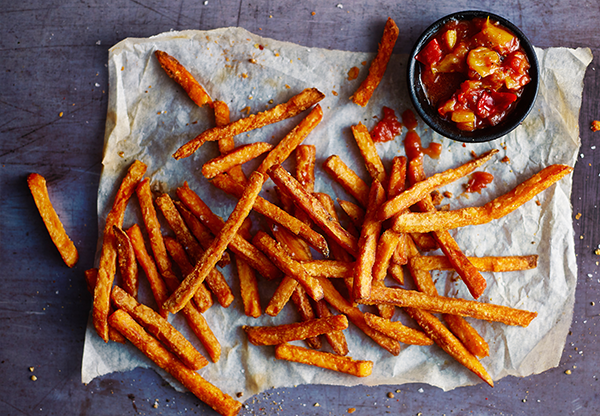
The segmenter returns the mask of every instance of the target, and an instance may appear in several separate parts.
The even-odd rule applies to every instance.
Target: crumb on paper
[[[338,96],[338,93],[334,90],[331,91],[332,95],[337,96]]]
[[[537,206],[541,206],[541,203],[538,198],[537,200],[536,198],[535,202]]]
[[[446,198],[452,198],[453,196],[452,192],[448,191],[444,191],[446,192],[443,192],[443,196]]]
[[[591,124],[591,129],[594,133],[595,132],[599,130],[600,130],[600,121],[598,120],[593,120]]]
[[[502,163],[510,164],[510,158],[508,156],[504,156],[501,160]]]
[[[348,71],[348,81],[350,81],[355,80],[358,76],[360,71],[358,67],[354,66]]]
[[[248,78],[248,74],[246,73],[242,73],[241,76],[243,78]]]
[[[473,150],[471,150],[470,153],[473,158],[477,158],[478,157],[477,153]]]

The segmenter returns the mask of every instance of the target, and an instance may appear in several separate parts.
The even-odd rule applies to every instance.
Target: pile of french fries
[[[538,313],[476,301],[487,288],[482,272],[522,271],[536,267],[537,255],[510,257],[466,257],[447,229],[485,223],[508,214],[572,171],[567,165],[551,165],[505,194],[480,207],[438,211],[430,195],[439,188],[465,177],[493,158],[497,151],[489,151],[458,167],[426,177],[423,167],[423,154],[413,150],[394,158],[391,171],[387,172],[367,129],[361,122],[351,128],[371,180],[365,182],[336,155],[328,157],[322,167],[356,202],[337,200],[350,222],[343,227],[331,197],[314,189],[316,157],[315,147],[301,143],[321,121],[324,113],[318,103],[325,95],[313,87],[270,109],[230,123],[228,105],[212,99],[184,66],[164,51],[154,53],[166,73],[175,80],[198,106],[211,106],[216,124],[179,148],[173,158],[186,158],[211,141],[217,141],[221,155],[204,164],[201,173],[219,189],[239,199],[226,221],[213,213],[206,201],[185,183],[173,191],[178,200],[165,193],[154,197],[144,163],[135,160],[124,176],[106,220],[98,269],[86,270],[87,287],[93,294],[93,324],[103,341],[130,342],[185,385],[195,395],[223,415],[237,415],[241,404],[195,373],[210,363],[168,320],[168,315],[181,312],[213,363],[220,359],[221,346],[202,314],[213,306],[213,296],[223,309],[233,304],[234,292],[216,266],[236,265],[245,315],[256,318],[262,315],[256,272],[277,288],[263,312],[276,317],[291,299],[304,321],[275,326],[243,326],[249,342],[257,346],[275,346],[275,357],[361,377],[370,376],[374,362],[347,357],[349,350],[344,331],[351,322],[391,355],[399,355],[401,343],[426,346],[436,344],[491,386],[493,381],[478,359],[489,355],[488,344],[463,317],[527,327]],[[352,98],[357,105],[365,106],[383,74],[399,32],[390,18],[368,76]],[[233,137],[308,111],[307,115],[275,146],[260,142],[236,147]],[[430,271],[455,269],[475,300],[456,299],[438,295]],[[156,310],[138,302],[138,262],[146,275],[156,302]],[[124,231],[123,220],[127,204],[135,192],[141,209],[141,220]],[[268,179],[275,183],[280,206],[258,195]],[[70,266],[75,257],[69,240],[59,236],[57,246]],[[253,210],[262,216],[267,227],[253,234],[249,214]],[[240,166],[266,153],[261,165],[247,177]],[[420,329],[411,328],[394,319],[401,307]],[[296,174],[289,173],[281,164],[295,153]],[[39,178],[32,176],[30,182],[34,196],[43,195]],[[174,236],[162,235],[157,206]],[[403,289],[406,268],[418,290]],[[445,256],[421,254],[439,247]],[[333,352],[322,351],[322,334]],[[290,344],[303,339],[309,348]],[[118,269],[121,286],[113,284]]]

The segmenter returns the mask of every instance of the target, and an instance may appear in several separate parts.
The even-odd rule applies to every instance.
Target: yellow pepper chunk
[[[489,17],[484,24],[481,33],[484,37],[490,44],[494,48],[503,49],[509,45],[513,41],[514,37],[511,33],[491,23]]]
[[[467,63],[469,68],[477,72],[482,78],[492,74],[498,70],[499,68],[500,57],[498,53],[486,47],[479,47],[470,51],[467,57]]]

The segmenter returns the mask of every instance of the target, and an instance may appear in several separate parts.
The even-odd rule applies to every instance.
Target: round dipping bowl
[[[433,130],[446,137],[457,141],[472,143],[491,141],[505,135],[515,129],[525,118],[533,107],[537,96],[539,83],[539,68],[537,58],[533,46],[520,29],[503,17],[484,11],[464,11],[451,14],[440,19],[427,28],[419,38],[412,50],[409,57],[407,80],[410,98],[418,114]],[[507,28],[519,39],[521,47],[527,56],[530,65],[529,74],[531,81],[525,86],[524,90],[515,107],[499,124],[471,131],[460,130],[455,123],[442,118],[439,114],[436,107],[430,104],[421,80],[421,72],[422,64],[416,60],[415,56],[419,53],[447,22],[453,19],[459,21],[487,17]]]

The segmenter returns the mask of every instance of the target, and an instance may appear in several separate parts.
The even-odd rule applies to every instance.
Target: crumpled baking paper
[[[176,162],[171,156],[177,148],[214,124],[211,108],[198,108],[175,82],[166,76],[152,53],[159,48],[174,56],[201,82],[213,99],[225,101],[230,107],[233,120],[273,107],[308,87],[315,87],[327,95],[321,103],[324,113],[323,120],[304,142],[317,146],[316,191],[329,193],[335,198],[351,198],[321,170],[322,161],[336,153],[365,179],[369,179],[349,127],[362,121],[370,130],[381,115],[384,104],[399,113],[411,107],[405,84],[407,55],[393,55],[384,78],[365,109],[348,100],[366,74],[373,54],[311,48],[260,37],[239,28],[226,28],[209,31],[168,32],[148,39],[126,39],[109,50],[109,98],[102,174],[98,194],[99,248],[105,219],[123,175],[135,158],[146,162],[154,191],[171,193],[186,180],[217,214],[227,219],[236,201],[211,185],[199,172],[203,163],[219,154],[216,143],[206,143],[192,156]],[[535,311],[540,315],[526,328],[469,320],[490,344],[490,356],[481,361],[495,381],[507,375],[522,376],[538,373],[558,365],[572,317],[577,272],[572,224],[571,179],[569,175],[511,214],[489,224],[450,231],[468,256],[539,254],[538,268],[534,270],[506,273],[484,273],[489,285],[481,301]],[[309,366],[275,360],[273,347],[250,346],[241,325],[276,325],[299,320],[293,306],[287,306],[278,317],[246,318],[239,295],[227,310],[216,304],[204,315],[222,346],[221,360],[198,371],[202,376],[231,395],[243,391],[245,398],[272,387],[287,387],[301,384],[370,385],[424,382],[447,390],[481,381],[437,347],[405,346],[396,358],[375,344],[352,324],[345,332],[352,358],[374,361],[373,375],[363,379]],[[540,92],[534,109],[521,126],[508,135],[490,143],[464,145],[445,138],[428,129],[421,121],[418,130],[426,147],[431,141],[443,144],[440,159],[425,158],[425,171],[430,175],[461,164],[470,159],[472,150],[479,154],[495,147],[501,152],[482,169],[495,175],[493,183],[479,194],[463,194],[465,179],[444,188],[455,196],[445,201],[453,208],[484,203],[504,193],[549,164],[560,163],[574,166],[580,145],[578,120],[585,69],[593,57],[589,49],[552,48],[544,50],[536,49],[541,68]],[[157,367],[130,345],[102,342],[90,323],[87,328],[82,367],[83,383],[110,372],[130,370],[138,366]],[[298,117],[234,137],[237,145],[258,141],[278,143],[302,118]],[[453,272],[436,272],[434,276],[440,294],[472,299],[466,288]],[[404,154],[401,137],[376,147],[388,168],[394,156]],[[202,353],[204,349],[181,317],[170,315],[170,319]],[[132,197],[123,226],[141,223],[136,197]],[[277,284],[259,278],[262,306],[266,306]],[[240,286],[231,265],[221,270],[237,295]],[[155,305],[142,273],[141,300],[151,305]],[[358,79],[348,80],[351,67],[360,68]],[[258,165],[258,161],[243,166],[248,175]],[[271,180],[261,194],[271,200]],[[412,324],[399,310],[395,319]],[[163,370],[158,372],[177,385]],[[293,171],[293,161],[283,165]],[[253,213],[254,225],[262,221]]]

